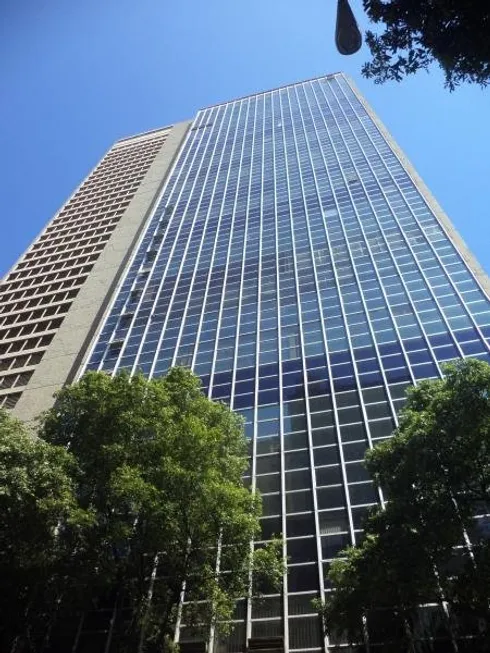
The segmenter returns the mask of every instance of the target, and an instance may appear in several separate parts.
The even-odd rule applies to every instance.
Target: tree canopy
[[[400,416],[400,424],[392,437],[366,454],[367,469],[388,500],[384,509],[376,508],[365,523],[365,538],[359,546],[347,549],[332,565],[329,576],[336,591],[329,595],[323,611],[327,630],[336,637],[344,633],[350,641],[369,641],[380,646],[382,651],[424,650],[422,642],[437,637],[458,641],[470,634],[475,637],[471,651],[488,650],[490,582],[490,550],[487,538],[490,510],[490,365],[476,360],[468,360],[446,366],[444,379],[425,381],[409,390],[407,402]],[[432,604],[431,608],[420,608],[424,604]]]
[[[485,86],[490,78],[490,4],[477,0],[464,1],[458,0],[363,0],[364,7],[370,20],[385,27],[379,31],[366,33],[366,42],[371,51],[372,59],[363,66],[363,74],[379,83],[389,80],[399,81],[406,76],[427,68],[434,61],[440,66],[445,76],[446,85],[452,90],[461,83],[470,82]]]
[[[58,601],[58,620],[53,619],[53,634],[63,615],[94,608],[109,595],[114,602],[113,643],[120,652],[137,650],[142,642],[146,651],[164,651],[173,634],[184,587],[186,607],[181,622],[187,626],[201,627],[203,640],[213,625],[219,632],[226,632],[237,599],[259,589],[260,583],[281,584],[283,567],[276,542],[253,552],[250,542],[260,534],[261,498],[243,486],[242,477],[248,463],[247,446],[240,418],[224,405],[210,401],[201,393],[199,380],[188,370],[174,367],[165,378],[152,380],[121,374],[111,377],[103,373],[87,373],[78,383],[59,391],[55,406],[43,417],[34,446],[58,456],[68,470],[62,499],[74,509],[79,521],[73,527],[63,506],[53,505],[42,537],[48,551],[66,541],[72,554],[64,568],[63,600]],[[256,586],[250,589],[250,572],[253,567]]]
[[[75,487],[71,475],[74,468],[74,458],[65,448],[51,445],[31,435],[20,421],[13,418],[4,410],[0,408],[0,574],[2,590],[0,594],[0,650],[10,651],[12,644],[15,640],[18,650],[34,650],[43,636],[56,608],[56,602],[68,555],[67,540],[58,536],[57,527],[62,522],[73,531],[89,523],[91,519],[78,506],[74,491]]]

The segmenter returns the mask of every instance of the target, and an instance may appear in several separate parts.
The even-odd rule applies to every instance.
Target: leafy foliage
[[[64,522],[66,531],[74,532],[90,523],[90,516],[79,509],[74,492],[74,485],[71,476],[74,466],[74,457],[62,447],[52,446],[30,434],[23,425],[4,410],[0,410],[0,574],[3,590],[0,594],[0,650],[10,651],[13,642],[17,641],[17,650],[35,650],[38,640],[43,638],[56,606],[55,598],[59,595],[65,569],[70,552],[65,538],[59,536],[59,523]]]
[[[490,7],[487,3],[476,0],[464,2],[460,0],[363,0],[363,5],[371,22],[385,24],[382,33],[367,32],[366,41],[371,51],[372,60],[363,66],[363,74],[379,83],[389,80],[399,81],[405,77],[422,69],[427,69],[432,62],[437,62],[444,72],[446,85],[452,90],[464,81],[486,86],[490,78]]]
[[[280,587],[284,570],[279,543],[274,541],[254,552],[250,542],[260,534],[261,497],[244,487],[242,477],[249,461],[241,419],[225,406],[204,398],[198,378],[185,369],[175,368],[163,379],[152,380],[120,374],[113,378],[103,373],[88,373],[80,382],[60,391],[55,406],[41,418],[38,438],[26,431],[22,424],[0,411],[0,570],[4,591],[0,598],[0,649],[17,653],[37,653],[72,621],[76,624],[82,612],[104,606],[114,609],[113,647],[120,652],[139,650],[155,652],[174,650],[173,633],[184,586],[186,607],[183,619],[186,626],[196,626],[207,634],[211,625],[220,633],[228,631],[236,600],[268,586]]]
[[[172,634],[184,581],[187,602],[186,621],[214,626],[226,630],[236,599],[248,594],[251,566],[277,584],[282,576],[282,566],[276,542],[252,555],[250,541],[259,534],[260,497],[243,486],[242,477],[247,465],[247,447],[240,418],[224,405],[210,401],[202,394],[198,378],[184,368],[174,368],[164,379],[148,380],[141,376],[118,375],[113,378],[101,373],[89,373],[77,384],[62,390],[53,409],[43,418],[42,435],[48,442],[67,447],[77,462],[75,476],[76,492],[82,509],[94,515],[93,524],[85,530],[77,550],[78,584],[87,600],[114,587],[122,607],[116,625],[116,632],[120,639],[119,650],[132,647],[143,631],[148,650],[162,650]],[[127,605],[132,618],[127,619]]]
[[[490,589],[490,550],[481,528],[485,521],[475,521],[475,515],[490,512],[490,365],[476,360],[468,360],[446,366],[445,379],[426,381],[409,390],[407,403],[401,414],[400,424],[393,437],[366,454],[366,465],[376,484],[382,488],[389,499],[385,509],[375,509],[365,523],[365,539],[359,546],[348,549],[333,563],[329,576],[336,589],[322,608],[327,630],[336,636],[345,633],[350,641],[384,642],[383,651],[413,650],[415,639],[431,636],[457,637],[469,633],[474,634],[478,619],[488,624]],[[428,633],[421,625],[419,605],[435,601],[441,604],[444,600],[450,607],[450,619],[439,609],[437,625]],[[484,631],[472,650],[484,650],[488,643]],[[473,543],[470,549],[466,544],[468,534]]]

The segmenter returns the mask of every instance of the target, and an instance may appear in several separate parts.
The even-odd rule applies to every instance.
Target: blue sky
[[[488,202],[490,191],[490,91],[468,86],[451,94],[443,88],[440,72],[422,73],[402,83],[377,86],[361,77],[360,69],[367,56],[365,50],[349,58],[336,53],[333,37],[336,0],[248,0],[244,2],[213,0],[0,0],[0,275],[6,271],[116,139],[192,117],[200,107],[341,69],[351,75],[425,180],[483,266],[490,272],[490,220]],[[366,25],[359,0],[351,2],[362,24]]]

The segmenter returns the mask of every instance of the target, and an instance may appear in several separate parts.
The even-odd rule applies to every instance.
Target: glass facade
[[[287,650],[319,650],[326,645],[310,600],[328,590],[325,573],[336,552],[359,538],[363,518],[370,505],[383,500],[361,465],[365,450],[391,434],[408,385],[441,374],[441,363],[467,355],[489,360],[490,301],[390,141],[344,75],[334,74],[200,110],[193,123],[92,350],[85,369],[141,371],[148,376],[164,375],[171,365],[188,365],[201,377],[206,393],[244,414],[251,455],[249,483],[264,494],[263,540],[281,533],[289,569],[282,596],[272,595],[260,604],[237,606],[237,628],[226,642],[215,642],[216,649],[233,653],[243,651],[246,636],[284,635]],[[327,642],[330,651],[345,651],[340,642]]]

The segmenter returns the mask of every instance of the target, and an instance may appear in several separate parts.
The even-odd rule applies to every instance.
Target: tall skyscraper
[[[244,414],[251,455],[249,483],[263,493],[263,540],[280,533],[289,564],[282,595],[271,595],[257,605],[245,602],[237,608],[235,632],[226,640],[214,642],[217,652],[240,653],[249,637],[282,635],[286,651],[351,651],[338,642],[326,642],[310,600],[327,592],[326,575],[331,560],[341,548],[358,541],[362,522],[370,506],[383,499],[367,476],[362,461],[366,449],[391,435],[408,386],[422,379],[440,376],[443,362],[470,355],[490,362],[490,283],[434,199],[367,104],[343,74],[334,74],[202,109],[188,128],[160,195],[147,220],[79,373],[89,370],[139,370],[150,377],[164,374],[173,365],[189,365],[202,379],[206,393]],[[179,634],[184,641],[189,635],[184,623]],[[109,625],[100,640],[110,637]]]

